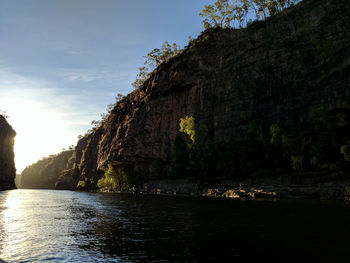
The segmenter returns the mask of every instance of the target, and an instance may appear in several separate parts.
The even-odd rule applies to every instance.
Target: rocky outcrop
[[[22,189],[55,189],[55,185],[62,171],[66,170],[71,168],[73,164],[72,159],[72,155],[74,151],[70,150],[71,151],[65,151],[55,155],[52,155],[46,158],[43,158],[37,162],[29,166],[24,169],[19,177],[18,182],[18,187]]]
[[[14,142],[16,133],[4,117],[0,115],[0,190],[7,190],[16,188],[14,180],[16,175],[16,170],[14,160]]]
[[[75,148],[75,150],[71,158],[71,164],[72,168],[62,171],[55,184],[55,189],[60,190],[75,190],[80,177],[80,170],[78,167],[81,161],[82,157],[85,153],[85,149],[91,141],[91,134],[80,139],[77,144]]]
[[[333,113],[343,137],[349,135],[350,102],[350,2],[343,0],[305,0],[295,7],[265,21],[255,22],[245,29],[214,29],[205,31],[180,54],[169,61],[160,65],[143,85],[118,102],[103,125],[91,134],[81,157],[76,163],[80,170],[79,180],[87,181],[94,185],[109,165],[131,167],[134,172],[147,170],[152,160],[159,159],[168,162],[171,154],[174,140],[179,129],[179,119],[188,116],[194,117],[197,126],[205,126],[211,141],[217,144],[224,144],[233,138],[238,138],[246,134],[249,126],[253,122],[266,129],[273,123],[279,123],[287,130],[297,134],[308,124],[312,110],[321,107]]]

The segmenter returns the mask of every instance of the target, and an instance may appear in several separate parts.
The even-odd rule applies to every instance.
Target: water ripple
[[[284,263],[286,258],[296,260],[309,257],[314,261],[330,258],[335,262],[345,262],[350,260],[349,245],[350,227],[348,223],[350,219],[350,208],[342,203],[298,202],[246,202],[223,200],[212,200],[195,198],[147,196],[112,194],[99,194],[65,191],[33,190],[0,191],[0,262],[84,262],[247,262],[266,259],[273,261],[273,257]]]

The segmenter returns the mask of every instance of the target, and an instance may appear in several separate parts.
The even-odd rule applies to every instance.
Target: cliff
[[[44,158],[33,164],[25,168],[20,175],[17,176],[17,184],[18,188],[23,189],[55,189],[55,185],[57,181],[59,176],[63,170],[72,168],[72,157],[73,151],[63,151],[61,153]]]
[[[94,188],[109,166],[126,169],[131,178],[139,180],[149,180],[156,161],[160,164],[159,172],[163,176],[169,176],[168,168],[172,165],[175,148],[174,142],[179,130],[179,123],[182,118],[193,117],[195,122],[196,144],[185,135],[181,135],[187,145],[191,162],[182,169],[197,175],[204,174],[206,178],[219,177],[234,178],[240,176],[296,172],[301,176],[307,170],[317,172],[321,170],[339,177],[347,176],[349,170],[340,153],[340,147],[350,141],[350,2],[345,0],[305,0],[300,4],[262,22],[254,22],[245,29],[212,29],[204,32],[177,56],[157,68],[143,85],[118,102],[103,125],[94,131],[82,144],[87,145],[76,162],[76,171],[61,176],[61,181],[71,182],[86,181]],[[279,136],[281,142],[277,144],[274,135],[283,130]]]
[[[15,178],[16,170],[14,160],[14,141],[16,133],[4,117],[0,115],[0,190],[7,190],[16,188],[14,180]]]

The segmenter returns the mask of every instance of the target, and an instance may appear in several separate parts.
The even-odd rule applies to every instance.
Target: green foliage
[[[164,42],[161,48],[156,48],[154,49],[145,56],[146,59],[145,64],[149,65],[149,66],[154,68],[157,67],[164,62],[169,61],[169,59],[177,55],[180,51],[180,46],[175,43],[171,44],[170,45],[167,41],[165,42]]]
[[[55,185],[61,173],[68,168],[67,163],[69,167],[73,164],[68,164],[69,160],[73,154],[72,150],[68,151],[64,151],[60,153],[51,155],[47,157],[43,157],[42,159],[35,163],[26,167],[21,174],[21,188],[46,189],[55,189]]]
[[[345,161],[350,162],[350,141],[348,141],[346,145],[342,145],[341,148],[341,153],[344,157]]]
[[[79,181],[77,185],[77,189],[85,189],[86,187],[86,181]]]
[[[118,169],[116,181],[116,188],[120,190],[127,190],[131,187],[132,183],[132,178],[131,174],[128,173],[126,168],[120,167]]]
[[[299,0],[216,0],[213,5],[206,5],[199,15],[204,18],[202,22],[206,30],[207,29],[212,27],[216,27],[227,28],[232,26],[237,26],[241,27],[248,23],[247,18],[249,17],[254,19],[252,20],[259,20],[267,18],[269,16],[274,15],[297,2]]]
[[[272,124],[267,128],[252,122],[247,128],[246,132],[234,137],[231,141],[220,144],[216,143],[211,139],[209,129],[204,125],[198,125],[193,118],[188,116],[181,119],[179,131],[183,134],[190,136],[191,140],[187,145],[179,134],[175,140],[173,149],[171,171],[178,171],[174,176],[179,177],[185,174],[196,177],[206,179],[218,176],[225,177],[271,176],[285,173],[298,172],[294,179],[300,180],[302,175],[309,174],[323,174],[327,172],[331,178],[343,178],[349,166],[346,161],[350,161],[350,141],[344,145],[344,141],[349,140],[348,132],[342,131],[342,137],[338,138],[334,114],[325,108],[318,108],[309,113],[310,119],[295,130],[288,132],[277,124]]]
[[[253,123],[252,122],[248,128],[247,137],[248,135],[248,142],[252,143],[253,144],[257,144],[255,143],[262,144],[266,144],[266,140],[267,141],[263,131],[262,131],[261,127],[254,122]]]
[[[139,71],[136,77],[136,79],[132,84],[132,85],[135,89],[139,87],[148,79],[150,75],[149,68],[145,66],[137,68]]]
[[[177,43],[170,44],[166,41],[167,42],[164,42],[161,48],[156,48],[149,52],[145,57],[146,59],[144,63],[144,66],[138,68],[139,71],[136,77],[136,79],[132,84],[133,87],[136,88],[140,87],[145,81],[149,78],[152,70],[157,67],[164,62],[166,62],[173,57],[180,53],[181,50],[179,45],[175,44]]]
[[[279,147],[283,147],[286,142],[286,138],[285,131],[276,124],[272,124],[270,127],[270,136],[271,136],[270,140],[270,144]]]
[[[191,117],[187,116],[184,118],[180,118],[180,127],[179,131],[186,134],[190,136],[191,141],[192,141],[194,144],[196,135],[195,128],[195,122],[194,117]]]
[[[292,169],[296,171],[301,175],[303,172],[304,166],[303,161],[303,157],[301,156],[296,156],[292,155],[291,158],[291,163]]]
[[[104,188],[116,190],[115,189],[117,188],[117,180],[116,176],[117,176],[116,172],[114,169],[113,165],[109,164],[108,165],[108,169],[105,173],[104,178],[101,178],[98,182],[97,184],[100,189],[106,189]]]
[[[127,172],[125,168],[121,167],[119,167],[116,171],[112,164],[108,164],[108,169],[105,173],[104,177],[99,180],[97,184],[100,189],[104,189],[116,191],[114,190],[127,190],[130,188],[131,182],[131,177]]]
[[[230,27],[231,22],[234,20],[233,9],[233,7],[228,0],[218,0],[212,5],[207,5],[203,7],[205,8],[201,11],[200,16],[204,18],[202,22],[203,23],[205,28],[216,27]]]

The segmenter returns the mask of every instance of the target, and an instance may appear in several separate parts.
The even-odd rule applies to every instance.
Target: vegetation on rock
[[[202,22],[206,30],[207,29],[213,27],[229,28],[232,27],[242,27],[248,22],[247,19],[254,20],[260,20],[265,19],[269,16],[274,15],[288,7],[293,5],[299,0],[216,0],[214,4],[210,5],[206,5],[199,15],[204,18]]]
[[[294,8],[242,30],[229,28],[244,25],[251,11],[257,20],[274,14],[296,1],[216,1],[222,5],[206,9],[207,22],[211,28],[206,30],[178,55],[174,56],[177,51],[167,58],[159,56],[168,48],[173,51],[171,45],[150,53],[146,65],[159,68],[150,75],[146,66],[139,78],[138,88],[117,103],[103,122],[97,123],[95,129],[78,142],[74,170],[66,170],[62,177],[76,187],[80,180],[89,183],[88,189],[120,190],[128,189],[136,182],[166,178],[194,178],[202,180],[273,177],[284,175],[292,176],[297,182],[311,176],[319,181],[338,180],[349,177],[350,172],[349,157],[350,116],[348,78],[350,72],[348,51],[350,47],[349,18],[350,5],[348,1],[314,0],[304,0]],[[149,85],[140,85],[149,77]]]
[[[112,164],[108,164],[108,168],[105,173],[103,178],[100,179],[97,184],[99,188],[100,189],[105,191],[128,190],[131,186],[131,178],[128,174],[125,168],[121,167],[118,167],[116,171]]]
[[[58,154],[52,155],[43,158],[37,162],[33,164],[26,167],[22,172],[20,176],[18,181],[19,183],[18,187],[24,189],[28,188],[37,189],[55,189],[55,185],[62,171],[63,171],[72,167],[73,163],[69,162],[74,152],[72,149],[68,151],[64,151]]]
[[[169,45],[168,41],[164,42],[161,48],[156,48],[154,49],[145,56],[146,59],[143,66],[139,68],[138,67],[139,72],[137,75],[136,79],[132,84],[133,87],[136,88],[140,87],[150,76],[152,70],[160,65],[161,63],[166,62],[170,59],[180,53],[180,46],[175,43]]]

